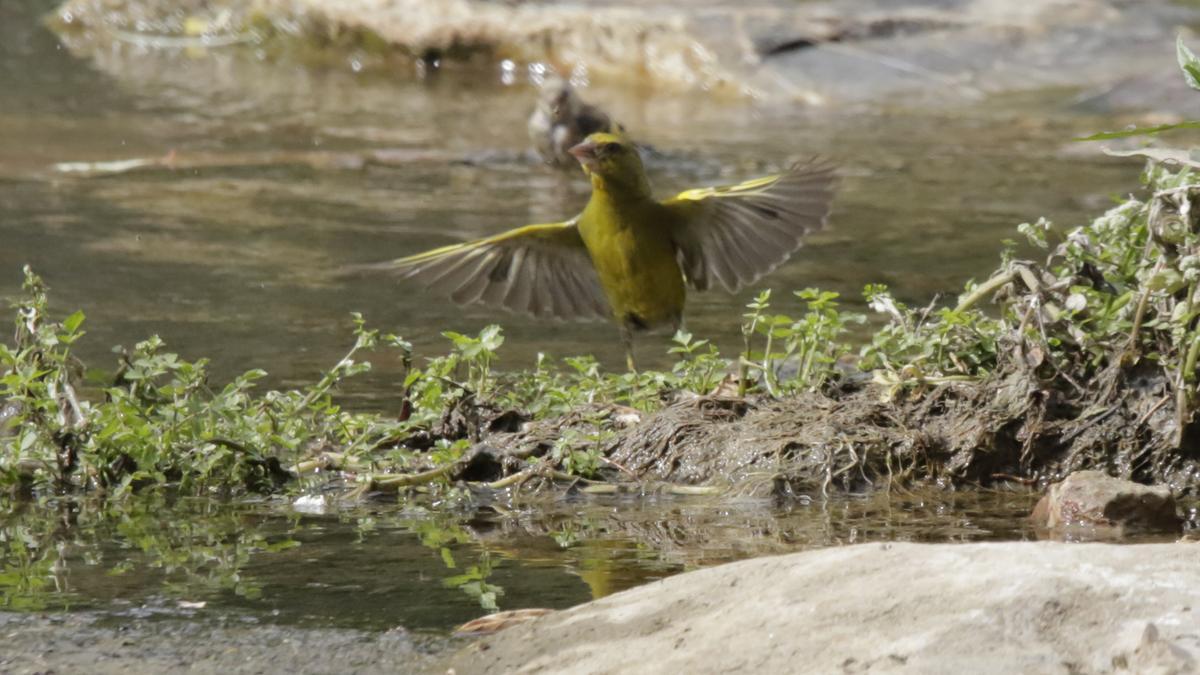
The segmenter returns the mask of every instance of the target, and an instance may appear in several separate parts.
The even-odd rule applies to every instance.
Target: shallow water
[[[119,510],[95,500],[52,502],[26,508],[7,502],[0,529],[0,610],[87,610],[115,616],[188,619],[230,615],[285,625],[381,630],[395,627],[441,635],[494,607],[566,607],[683,571],[755,556],[870,541],[979,541],[1035,538],[1026,518],[1032,495],[1023,493],[939,493],[836,497],[781,507],[762,501],[720,501],[703,498],[572,497],[557,501],[506,502],[435,511],[381,503],[349,508],[328,505],[325,513],[299,512],[280,502],[228,505],[211,501],[138,498]]]

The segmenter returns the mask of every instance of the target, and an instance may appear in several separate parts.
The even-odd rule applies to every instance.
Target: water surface
[[[144,496],[118,508],[98,500],[52,500],[35,506],[6,503],[0,529],[0,610],[91,611],[118,617],[209,620],[222,616],[295,626],[381,630],[397,627],[439,635],[494,608],[567,607],[687,570],[758,556],[870,541],[986,541],[1036,538],[1025,517],[1033,499],[1029,493],[986,492],[968,494],[906,493],[853,496],[776,505],[760,500],[731,501],[707,498],[615,497],[521,498],[435,510],[384,503],[328,507],[317,513],[297,511],[280,501],[235,504]]]

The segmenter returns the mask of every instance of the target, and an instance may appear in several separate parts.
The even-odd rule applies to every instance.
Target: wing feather
[[[551,286],[553,282],[550,275],[550,264],[538,254],[534,260],[534,267],[536,274],[536,280],[532,287],[533,292],[532,297],[534,302],[533,307],[536,316],[540,317],[556,314],[555,299]]]
[[[834,166],[826,161],[814,158],[779,175],[756,179],[732,186],[688,190],[663,203],[676,214],[672,232],[680,265],[690,285],[699,290],[707,290],[714,281],[731,292],[753,283],[786,260],[801,246],[804,236],[825,227],[833,194]]]
[[[539,317],[548,316],[565,319],[610,319],[608,304],[587,250],[573,221],[523,227],[488,238],[444,247],[371,267],[393,270],[405,278],[412,279],[460,304],[483,303],[502,306],[510,310]]]

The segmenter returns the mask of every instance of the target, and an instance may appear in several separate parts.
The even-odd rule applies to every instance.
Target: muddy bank
[[[484,639],[460,652],[451,664],[457,673],[517,672],[528,673],[731,672],[790,672],[800,664],[808,672],[1047,672],[1191,672],[1200,656],[1200,596],[1193,544],[1126,546],[1095,544],[1010,543],[957,545],[869,544],[746,561],[677,576],[548,616]]]
[[[1024,463],[1017,435],[1037,424],[1027,414],[1032,403],[1027,383],[1006,383],[998,387],[967,384],[940,388],[919,401],[884,402],[884,388],[873,386],[838,394],[808,393],[782,400],[699,397],[675,404],[622,433],[609,449],[608,458],[645,481],[714,486],[742,496],[782,496],[842,490],[853,491],[922,479],[987,484],[1030,473],[1029,457]],[[557,419],[517,435],[490,439],[493,444],[513,444],[513,453],[537,453],[544,437],[539,431]],[[1038,461],[1037,470],[1048,468]]]
[[[1104,0],[1050,0],[1016,5],[995,0],[957,0],[939,3],[828,2],[672,3],[652,7],[620,1],[584,5],[530,2],[500,3],[471,0],[355,2],[260,0],[253,2],[161,3],[154,0],[129,0],[121,3],[67,0],[53,22],[76,52],[108,61],[119,51],[202,50],[250,47],[261,57],[284,54],[363,66],[394,64],[393,57],[407,58],[419,73],[465,61],[491,68],[535,65],[598,80],[817,104],[833,101],[872,100],[896,94],[933,101],[968,100],[990,93],[1056,86],[1108,87],[1161,70],[1167,46],[1179,28],[1195,18],[1196,12],[1164,2],[1129,4]]]
[[[836,490],[853,491],[921,481],[947,485],[990,485],[1014,480],[1042,484],[1059,480],[1072,471],[1090,468],[1113,469],[1137,480],[1167,484],[1178,490],[1192,490],[1198,467],[1189,445],[1180,452],[1169,451],[1162,445],[1171,441],[1172,410],[1160,404],[1167,386],[1161,381],[1145,394],[1115,401],[1100,415],[1078,416],[1078,408],[1046,406],[1051,384],[1026,377],[1014,376],[994,381],[941,386],[915,400],[885,401],[886,388],[873,385],[837,394],[809,393],[781,400],[700,397],[672,405],[622,433],[607,450],[607,457],[623,470],[613,478],[715,487],[727,494],[758,497],[808,495]],[[535,423],[525,432],[492,436],[480,451],[529,456],[545,454],[562,420]],[[499,469],[503,462],[486,463]]]

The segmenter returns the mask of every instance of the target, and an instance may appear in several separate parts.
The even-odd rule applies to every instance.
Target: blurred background
[[[1174,37],[1190,37],[1200,15],[1191,3],[1103,0],[980,0],[660,3],[649,8],[633,2],[338,1],[222,0],[6,0],[0,4],[0,298],[18,295],[24,263],[46,278],[59,312],[86,311],[83,357],[91,366],[112,366],[111,347],[158,334],[186,358],[211,357],[217,376],[263,367],[276,387],[306,382],[337,361],[352,342],[350,311],[363,312],[370,325],[411,338],[422,356],[444,352],[443,330],[470,332],[498,321],[508,333],[500,367],[529,367],[540,350],[557,357],[590,352],[619,369],[622,353],[612,325],[539,322],[485,307],[460,308],[386,275],[336,278],[340,267],[385,260],[517,226],[572,217],[586,202],[589,186],[579,171],[546,167],[532,153],[525,127],[544,78],[556,72],[656,152],[649,170],[659,192],[731,182],[767,173],[812,153],[834,157],[843,176],[831,227],[763,281],[786,314],[802,311],[789,292],[812,286],[841,292],[845,303],[862,309],[862,285],[883,282],[908,304],[928,303],[994,271],[1005,239],[1017,239],[1016,224],[1044,216],[1067,228],[1087,221],[1139,186],[1140,162],[1106,157],[1098,144],[1070,140],[1093,132],[1181,120],[1196,107],[1174,64]],[[712,291],[689,298],[687,327],[732,352],[740,342],[739,322],[750,288],[736,297]],[[382,356],[372,377],[348,393],[374,403],[392,399],[399,366]],[[644,364],[665,362],[666,338],[638,343]]]

